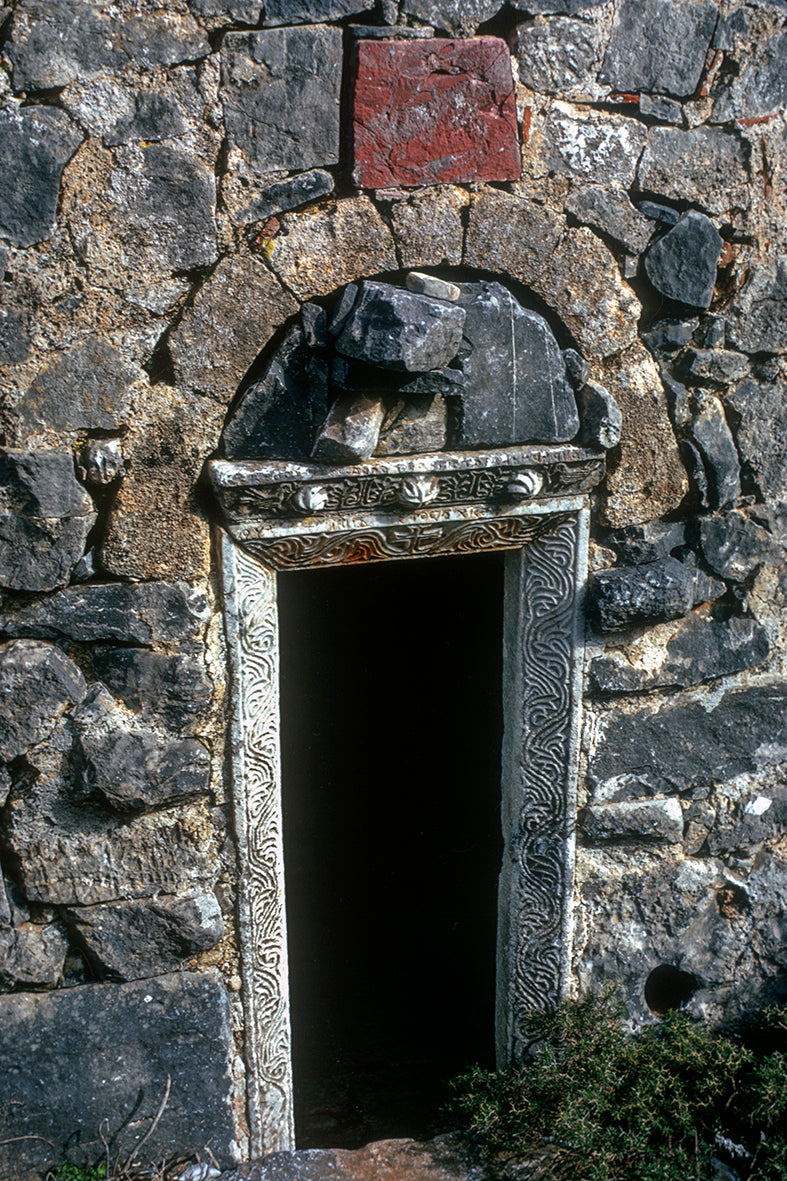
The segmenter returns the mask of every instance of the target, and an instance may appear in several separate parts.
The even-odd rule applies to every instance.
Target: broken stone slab
[[[71,587],[47,597],[21,604],[14,610],[6,603],[0,614],[0,629],[10,636],[37,636],[85,641],[114,641],[139,644],[177,642],[192,639],[200,633],[210,617],[210,607],[204,590],[184,583],[151,582],[142,584],[120,583],[94,584]]]
[[[14,1141],[4,1148],[10,1177],[54,1168],[66,1158],[79,1166],[91,1164],[104,1153],[98,1131],[109,1117],[108,1138],[122,1159],[129,1155],[153,1122],[170,1077],[170,1095],[161,1119],[141,1153],[143,1165],[169,1158],[175,1143],[183,1154],[202,1152],[207,1141],[221,1168],[228,1168],[237,1161],[239,1134],[233,1118],[232,1065],[234,1054],[230,1009],[219,973],[211,971],[180,972],[132,983],[90,984],[46,994],[19,994],[0,998],[0,1022],[4,1035],[0,1044],[0,1101],[9,1113],[3,1132]]]
[[[685,385],[677,380],[662,366],[662,382],[667,398],[671,420],[674,426],[679,429],[689,426],[692,418],[692,410],[688,391]]]
[[[460,284],[460,305],[465,311],[464,344],[457,364],[464,376],[459,418],[453,445],[461,448],[493,447],[518,442],[564,442],[573,438],[580,427],[573,389],[567,377],[565,361],[549,325],[540,315],[521,306],[511,293],[499,283],[485,282]]]
[[[731,208],[747,208],[750,202],[748,172],[749,146],[735,133],[716,128],[702,126],[689,130],[667,127],[656,127],[651,130],[637,169],[638,184],[641,192],[683,203],[690,202],[712,214],[728,215]]]
[[[257,197],[247,205],[231,212],[232,221],[237,225],[246,225],[253,222],[263,221],[278,213],[295,209],[302,205],[328,195],[334,190],[335,184],[333,176],[323,169],[315,168],[284,180],[275,182],[263,188]]]
[[[667,556],[674,550],[684,545],[686,529],[683,522],[665,522],[655,521],[638,525],[626,526],[615,531],[607,537],[606,543],[614,549],[621,562],[627,565],[650,563]]]
[[[342,30],[322,25],[286,27],[259,31],[226,33],[222,43],[222,99],[225,125],[230,146],[239,149],[252,171],[262,175],[275,171],[302,170],[338,163],[339,154],[340,96],[342,69]]]
[[[678,221],[680,214],[678,210],[660,203],[644,200],[638,200],[635,205],[643,215],[654,221],[667,226],[673,226]]]
[[[421,272],[409,271],[405,280],[408,291],[433,298],[455,302],[459,299],[461,293],[459,287],[455,284]]]
[[[374,455],[385,456],[430,452],[442,450],[446,446],[447,423],[446,403],[441,396],[427,394],[397,401],[387,409]]]
[[[152,730],[130,729],[117,725],[94,730],[86,729],[80,733],[79,745],[84,765],[82,772],[85,786],[99,793],[110,806],[119,812],[132,814],[169,804],[207,791],[210,783],[210,754],[202,742],[192,738],[172,740]]]
[[[344,323],[335,343],[336,350],[342,355],[385,368],[414,372],[442,369],[454,358],[461,343],[465,312],[462,307],[445,301],[411,293],[388,284],[364,281],[361,285],[358,297]]]
[[[707,850],[712,857],[740,857],[742,849],[750,856],[779,840],[787,829],[787,790],[770,784],[762,790],[735,798],[737,793],[719,793],[722,797],[711,828],[707,835]]]
[[[735,295],[727,312],[727,340],[729,344],[748,353],[787,351],[787,261],[778,258],[763,261],[750,267],[748,277],[740,292]]]
[[[740,511],[734,510],[728,513],[702,518],[699,522],[699,538],[703,556],[710,567],[722,577],[735,582],[744,582],[761,563],[775,564],[783,559],[783,553],[771,534]]]
[[[676,320],[669,318],[659,321],[648,331],[642,334],[642,339],[652,353],[659,358],[672,357],[688,344],[692,339],[694,333],[699,324],[699,319],[695,317],[688,320]]]
[[[214,893],[206,891],[170,897],[164,896],[148,900],[104,904],[91,907],[67,908],[62,912],[67,925],[78,933],[79,938],[94,966],[102,973],[124,980],[140,979],[178,970],[187,959],[214,946],[224,936],[224,921]]]
[[[590,587],[589,610],[594,621],[603,632],[612,631],[644,620],[675,619],[688,614],[694,603],[694,576],[675,558],[667,557],[655,562],[637,566],[603,570],[594,575]]]
[[[726,583],[712,574],[703,566],[699,564],[696,554],[692,550],[684,549],[677,555],[685,566],[694,573],[694,606],[714,602],[723,597],[727,591]]]
[[[266,0],[264,7],[264,18],[262,23],[266,26],[306,24],[320,24],[326,22],[336,22],[347,16],[358,14],[373,7],[375,0]]]
[[[711,504],[709,481],[704,462],[699,449],[689,439],[680,439],[680,446],[681,457],[688,475],[691,490],[696,506],[702,509],[709,509]]]
[[[726,317],[712,313],[705,313],[700,320],[700,324],[694,335],[694,341],[700,349],[712,350],[717,349],[723,350],[725,346],[726,326]]]
[[[125,362],[111,345],[100,336],[91,336],[79,345],[59,355],[39,372],[16,407],[23,429],[28,432],[48,428],[67,430],[95,429],[114,430],[126,419],[130,408],[129,388],[141,374]]]
[[[328,416],[318,433],[312,454],[317,462],[334,465],[352,464],[370,459],[377,444],[385,413],[383,399],[350,393],[339,396],[329,411]]]
[[[3,702],[3,709],[0,713],[0,759],[11,761],[51,735],[63,711],[84,699],[87,689],[84,678],[78,667],[55,646],[36,640],[19,639],[0,645],[0,698]]]
[[[710,219],[695,211],[690,211],[681,217],[675,225],[649,247],[644,257],[644,270],[654,288],[666,297],[691,306],[707,308],[712,299],[723,240]]]
[[[679,799],[673,796],[666,798],[591,804],[581,814],[579,827],[582,838],[589,843],[663,843],[672,844],[681,842],[683,837],[683,813]]]
[[[741,493],[740,480],[740,462],[737,450],[720,401],[712,395],[702,392],[695,396],[696,411],[689,427],[691,437],[701,453],[708,478],[710,503],[712,508],[727,508],[735,504]]]
[[[635,207],[625,193],[612,190],[607,190],[597,185],[574,189],[564,207],[581,222],[601,231],[623,245],[634,254],[639,254],[645,249],[653,235],[654,229],[652,222]]]
[[[596,80],[603,53],[604,27],[595,22],[556,15],[546,20],[542,15],[516,27],[512,40],[512,50],[516,55],[519,67],[519,76],[521,83],[539,94],[557,95],[562,98],[593,100],[599,98],[602,91]]]
[[[591,661],[589,672],[590,684],[595,691],[604,694],[631,693],[666,688],[686,688],[714,678],[734,674],[763,664],[771,653],[766,631],[751,618],[718,618],[695,612],[676,623],[666,623],[650,630],[645,637],[622,649],[609,651]]]
[[[623,0],[616,8],[611,37],[605,56],[599,79],[618,93],[655,92],[680,98],[693,96],[699,82],[718,17],[716,5],[710,0]]]
[[[0,991],[46,987],[54,988],[61,982],[68,946],[68,942],[60,926],[54,923],[42,924],[26,923],[14,928],[0,928]]]
[[[579,439],[580,445],[608,450],[620,444],[622,428],[622,413],[614,398],[606,389],[594,382],[587,382],[577,394],[577,399],[581,424]]]
[[[680,103],[660,95],[652,95],[642,92],[639,96],[639,110],[641,115],[667,123],[679,126],[683,126],[683,109]]]
[[[777,25],[768,31],[763,30],[753,36],[748,30],[738,37],[733,36],[725,46],[727,59],[738,67],[721,78],[715,90],[712,118],[714,122],[727,123],[749,119],[756,120],[780,112],[787,102],[787,31]]]
[[[91,651],[93,667],[97,677],[130,709],[147,721],[159,722],[176,731],[183,731],[203,723],[211,705],[212,687],[204,662],[196,652],[182,651],[171,655],[141,648],[94,646]]]
[[[685,380],[692,379],[692,383],[725,387],[745,377],[749,371],[749,362],[746,356],[738,352],[715,348],[694,348],[686,351],[681,360],[681,369]]]
[[[17,107],[8,103],[0,112],[0,170],[5,179],[0,192],[0,234],[13,245],[26,247],[48,239],[55,225],[61,176],[63,169],[82,141],[82,135],[63,111],[51,106]]]
[[[494,37],[480,37],[467,40],[441,39],[380,42],[364,40],[356,43],[356,64],[353,97],[353,179],[359,187],[377,189],[436,184],[518,179],[521,168],[510,52],[504,40]]]
[[[726,395],[725,402],[742,465],[742,471],[748,490],[754,489],[762,498],[787,501],[787,386],[782,382],[767,383],[751,381],[745,381]]]
[[[571,348],[563,349],[563,354],[567,375],[575,391],[579,391],[589,380],[591,373],[590,363],[579,353]]]

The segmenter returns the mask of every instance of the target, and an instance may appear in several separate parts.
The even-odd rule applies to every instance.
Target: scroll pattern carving
[[[449,554],[463,554],[523,546],[554,525],[560,516],[542,516],[493,518],[488,520],[401,524],[327,533],[299,533],[283,538],[268,539],[244,536],[241,544],[275,570],[335,564],[350,564],[398,558],[433,557]]]
[[[284,905],[279,733],[278,638],[275,576],[240,549],[233,547],[235,609],[238,623],[232,646],[236,668],[235,803],[240,862],[239,902],[243,937],[243,965],[246,1051],[249,1071],[249,1102],[253,1156],[294,1147],[285,910]]]

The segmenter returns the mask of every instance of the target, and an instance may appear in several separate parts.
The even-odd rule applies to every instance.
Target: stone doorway
[[[378,1138],[435,1134],[446,1095],[445,1080],[473,1062],[494,1066],[495,957],[498,879],[502,856],[500,816],[503,554],[499,553],[278,575],[281,662],[282,791],[296,1138],[299,1147],[356,1147]]]

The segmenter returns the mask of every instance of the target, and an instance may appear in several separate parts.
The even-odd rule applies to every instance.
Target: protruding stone
[[[126,474],[121,441],[116,439],[93,439],[85,447],[79,457],[80,476],[89,484],[104,487],[120,479]]]
[[[685,385],[677,380],[669,373],[662,369],[662,382],[667,398],[671,419],[674,426],[679,429],[688,426],[691,421],[692,413],[688,391]]]
[[[702,126],[690,130],[668,127],[652,128],[637,170],[639,190],[682,203],[689,201],[712,214],[727,215],[731,208],[747,208],[750,200],[748,170],[749,147],[736,134],[717,128]]]
[[[97,677],[131,710],[140,715],[146,721],[163,724],[177,731],[199,728],[210,706],[212,686],[203,661],[195,654],[185,650],[170,655],[143,648],[97,646],[92,649],[92,663]]]
[[[84,759],[84,781],[86,786],[98,792],[116,810],[123,813],[136,813],[206,791],[210,781],[210,756],[205,746],[195,739],[169,740],[154,731],[131,730],[115,726],[95,730],[87,729],[80,737],[81,752]]]
[[[763,562],[773,563],[783,556],[773,537],[768,531],[751,520],[740,511],[735,510],[724,514],[703,518],[699,524],[700,542],[703,555],[709,566],[720,575],[735,582],[742,582]]]
[[[689,349],[684,356],[681,368],[687,379],[693,379],[693,383],[725,387],[745,377],[749,370],[749,362],[747,357],[740,353],[729,350],[710,348],[703,349]]]
[[[434,394],[400,399],[387,409],[374,455],[385,456],[438,451],[446,446],[447,419],[446,404],[441,396]]]
[[[685,525],[681,522],[668,523],[656,521],[637,525],[627,526],[614,532],[607,540],[623,563],[634,565],[653,562],[667,556],[674,550],[682,546],[685,541]]]
[[[584,446],[608,450],[618,445],[621,439],[622,423],[622,413],[616,401],[605,388],[593,382],[587,382],[577,394],[581,425],[579,441]]]
[[[458,300],[460,295],[460,288],[455,284],[445,281],[433,276],[419,272],[411,271],[406,275],[406,286],[409,291],[433,298],[446,300],[454,302]]]
[[[16,640],[0,646],[0,697],[3,707],[0,711],[0,758],[8,762],[50,736],[64,710],[85,698],[86,684],[78,667],[53,645],[35,640]]]
[[[461,399],[460,421],[454,442],[457,447],[494,447],[516,442],[541,441],[566,442],[576,435],[579,425],[576,403],[559,347],[546,321],[536,313],[522,307],[508,290],[497,283],[481,282],[461,285],[460,305],[466,310],[464,333],[466,343],[460,355],[459,364],[465,379]]]
[[[679,98],[692,96],[701,77],[707,51],[716,26],[718,15],[716,5],[710,0],[622,0],[616,9],[611,39],[605,56],[600,79],[619,92],[655,91]]]
[[[342,64],[342,34],[339,28],[318,25],[225,34],[222,46],[222,96],[226,129],[230,144],[241,150],[253,171],[261,175],[279,170],[301,170],[338,163],[339,145],[339,106]]]
[[[5,928],[0,923],[0,991],[46,987],[54,988],[61,982],[68,943],[59,923],[40,924],[25,923],[17,927]]]
[[[563,354],[567,375],[575,391],[580,390],[590,378],[591,372],[591,365],[582,355],[572,348],[563,349]]]
[[[579,824],[581,835],[586,841],[608,843],[679,843],[683,836],[683,812],[678,797],[669,797],[660,799],[628,801],[603,804],[592,804],[582,812]]]
[[[382,188],[453,182],[518,179],[520,162],[513,83],[508,47],[500,38],[484,37],[470,40],[362,41],[358,43],[354,100],[354,180],[362,188]]]
[[[400,371],[416,372],[443,368],[454,358],[461,342],[465,315],[463,308],[444,301],[413,294],[387,284],[365,282],[361,285],[360,294],[344,324],[335,346],[339,353],[366,363]]]
[[[375,449],[384,417],[384,406],[382,400],[361,395],[347,394],[339,397],[329,411],[328,417],[319,432],[313,450],[314,459],[324,464],[343,465],[365,461],[371,457]]]
[[[659,95],[653,96],[643,92],[639,96],[639,110],[641,115],[670,124],[679,126],[683,126],[683,110],[680,102]]]
[[[650,246],[644,258],[644,265],[647,276],[657,291],[671,299],[697,307],[707,308],[712,300],[719,258],[723,242],[721,236],[707,217],[694,211],[690,211],[681,217],[674,227]]]
[[[265,220],[278,213],[295,209],[302,205],[328,195],[334,190],[335,184],[333,176],[323,169],[315,168],[284,180],[275,182],[262,189],[258,196],[246,205],[231,211],[231,218],[235,224],[242,225]]]
[[[675,619],[685,615],[691,610],[694,600],[694,579],[692,573],[674,558],[668,557],[658,561],[638,566],[603,570],[594,575],[590,595],[590,612],[601,631],[612,631],[643,620]]]
[[[581,222],[601,231],[623,245],[634,254],[640,254],[649,243],[654,231],[653,224],[631,202],[625,193],[614,190],[608,190],[595,185],[575,189],[566,203],[566,209]]]
[[[720,401],[709,393],[696,396],[697,409],[690,426],[691,437],[701,452],[708,476],[711,507],[724,508],[734,505],[740,495],[740,463],[737,450]]]
[[[130,408],[129,388],[139,374],[126,364],[112,346],[101,337],[92,336],[83,343],[61,354],[40,371],[17,407],[24,429],[29,432],[38,429],[82,430],[87,429],[114,430],[125,420]]]
[[[63,110],[50,106],[17,107],[7,104],[0,112],[0,170],[5,179],[0,192],[0,233],[13,245],[26,247],[42,241],[49,237],[55,223],[61,174],[65,165],[79,146],[82,137]]]

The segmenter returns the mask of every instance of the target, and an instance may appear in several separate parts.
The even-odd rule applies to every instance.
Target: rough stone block
[[[690,342],[699,323],[698,317],[687,320],[676,320],[668,318],[657,322],[650,330],[642,334],[642,338],[650,351],[659,358],[672,357]]]
[[[54,988],[61,982],[68,945],[67,939],[59,925],[52,923],[43,925],[25,923],[13,928],[4,928],[0,922],[0,991],[44,987]]]
[[[710,219],[694,211],[689,211],[669,230],[649,247],[644,258],[644,268],[648,278],[656,290],[671,299],[696,307],[708,308],[712,299],[723,241]]]
[[[351,464],[364,461],[371,457],[376,447],[385,412],[382,399],[355,394],[340,395],[330,409],[326,421],[319,430],[313,451],[313,458],[319,462],[334,465]]]
[[[184,1154],[202,1150],[207,1143],[223,1168],[237,1161],[236,1130],[232,1112],[232,1030],[228,1002],[217,972],[183,972],[129,984],[93,984],[45,995],[21,994],[0,998],[0,1107],[13,1113],[4,1123],[5,1138],[15,1138],[4,1146],[4,1175],[17,1177],[35,1169],[42,1173],[68,1159],[82,1166],[104,1157],[98,1132],[103,1120],[110,1118],[109,1138],[123,1159],[150,1127],[170,1076],[172,1089],[161,1120],[142,1152],[144,1163],[157,1163],[171,1155],[175,1144]]]
[[[740,292],[734,298],[728,311],[727,334],[728,343],[748,353],[787,351],[787,261],[779,258],[762,260],[750,268],[747,280]]]
[[[431,187],[415,193],[407,201],[396,201],[391,208],[391,222],[395,232],[400,263],[403,268],[461,264],[464,235],[463,215],[469,202],[468,194],[458,187],[446,185]]]
[[[458,300],[461,294],[460,289],[456,284],[450,282],[422,272],[411,271],[407,274],[405,282],[408,291],[425,296],[454,302]]]
[[[224,935],[223,917],[215,896],[208,891],[174,897],[163,896],[155,899],[66,909],[63,914],[67,924],[76,931],[91,960],[100,971],[124,980],[140,979],[178,970],[185,960],[215,945]]]
[[[599,78],[620,93],[651,91],[683,98],[693,95],[701,76],[707,51],[714,33],[718,16],[716,5],[709,0],[622,0],[616,9],[611,38]]]
[[[302,205],[328,195],[333,191],[335,183],[332,175],[324,170],[316,168],[284,180],[275,182],[263,188],[256,198],[241,208],[231,210],[230,215],[235,224],[242,225],[265,220],[276,214],[297,208]]]
[[[622,426],[622,413],[612,395],[601,386],[593,382],[587,382],[577,394],[581,423],[579,442],[584,446],[608,450],[615,447],[620,443]]]
[[[687,614],[693,606],[694,579],[692,573],[674,558],[670,557],[636,567],[627,567],[599,571],[591,582],[589,609],[592,616],[602,631],[611,631],[642,620],[675,619]]]
[[[10,761],[50,735],[63,711],[68,707],[84,700],[87,686],[78,667],[53,645],[34,640],[19,639],[0,645],[0,697],[3,707],[0,717],[0,759]]]
[[[749,146],[735,134],[718,128],[703,126],[688,130],[666,127],[652,128],[638,167],[637,177],[640,190],[679,202],[691,202],[713,214],[726,214],[732,207],[747,208],[749,204],[748,171]]]
[[[540,94],[553,94],[564,98],[597,99],[600,89],[595,81],[602,59],[603,27],[593,22],[557,16],[546,19],[537,15],[533,20],[517,26],[514,33],[512,48],[517,57],[520,81],[526,86]]]
[[[129,409],[129,388],[139,375],[120,356],[112,346],[100,337],[92,336],[74,348],[59,355],[39,372],[16,408],[26,432],[44,428],[67,430],[99,429],[114,430],[127,416]]]
[[[627,801],[590,805],[582,814],[579,825],[582,838],[591,843],[680,843],[683,837],[683,812],[679,801],[675,796],[663,799]]]
[[[545,121],[542,148],[545,167],[572,178],[582,184],[592,183],[617,190],[630,188],[634,181],[637,161],[647,140],[647,129],[637,121],[617,115],[588,112],[585,108],[558,101],[553,104]]]
[[[721,576],[736,582],[742,582],[763,562],[778,562],[783,556],[782,551],[768,531],[751,520],[740,511],[735,510],[718,516],[702,518],[699,523],[699,534],[702,553],[709,566]]]
[[[714,508],[726,508],[734,505],[740,495],[740,463],[738,453],[720,401],[711,394],[703,394],[696,397],[697,410],[690,424],[691,437],[701,453],[708,478],[710,506]]]
[[[636,525],[627,526],[616,531],[606,539],[606,543],[614,549],[622,563],[629,565],[650,563],[667,556],[674,550],[682,546],[685,541],[685,524],[681,522],[667,523],[657,521]]]
[[[495,15],[499,8],[499,0],[403,0],[403,11],[436,28],[442,30],[455,37],[471,37],[480,25]]]
[[[607,190],[594,185],[575,189],[566,203],[566,209],[581,222],[601,231],[622,244],[635,255],[642,252],[650,241],[654,230],[653,223],[636,209],[625,193]]]
[[[83,773],[85,786],[98,792],[111,807],[122,813],[137,813],[207,791],[210,779],[210,755],[205,746],[195,739],[171,740],[152,730],[130,730],[118,725],[107,729],[87,730],[80,735],[80,746],[84,764]]]
[[[545,270],[565,230],[565,220],[544,205],[495,189],[486,189],[473,196],[468,219],[464,260],[466,265],[509,275],[532,287]]]
[[[567,375],[575,391],[580,391],[590,378],[591,370],[590,363],[579,353],[571,348],[563,349],[563,356],[566,367]]]
[[[150,582],[142,584],[110,583],[71,587],[47,597],[31,601],[15,610],[6,609],[0,613],[0,629],[10,636],[39,636],[85,641],[114,641],[139,644],[177,642],[192,639],[202,631],[210,616],[210,608],[204,590],[181,583]]]
[[[270,26],[336,22],[347,16],[360,13],[373,7],[375,0],[265,0],[263,25]]]
[[[180,106],[175,97],[162,91],[152,91],[135,94],[133,102],[133,111],[125,116],[121,116],[111,129],[102,137],[106,146],[115,146],[137,141],[156,142],[185,134],[188,129]]]
[[[180,652],[173,654],[156,653],[144,648],[97,646],[91,652],[93,667],[98,678],[130,709],[147,721],[159,722],[177,731],[186,730],[203,722],[210,706],[212,687],[204,662],[196,653]]]
[[[441,369],[454,358],[461,343],[465,314],[463,307],[448,302],[413,293],[387,284],[365,282],[361,285],[359,295],[343,325],[335,343],[336,350],[345,356],[388,369],[416,372]]]
[[[735,62],[738,68],[718,81],[712,115],[714,122],[725,123],[747,119],[759,119],[779,112],[787,103],[787,33],[782,26],[777,25],[767,32],[758,30],[734,39],[738,44],[731,46],[726,58]]]
[[[340,29],[316,25],[227,34],[222,45],[222,96],[225,126],[230,143],[241,150],[253,171],[262,174],[285,170],[301,170],[339,162],[339,107],[342,67],[342,35]]]
[[[729,350],[713,348],[687,349],[682,359],[681,369],[685,380],[689,380],[696,384],[703,384],[726,387],[746,376],[749,370],[749,359],[740,353]]]
[[[64,112],[54,107],[34,106],[22,107],[6,106],[0,113],[0,167],[4,180],[0,193],[0,233],[13,245],[27,247],[48,238],[55,224],[60,182],[63,169],[80,144],[82,136]]]
[[[463,41],[440,39],[406,42],[358,42],[354,99],[354,179],[360,187],[373,188],[519,178],[520,162],[513,83],[507,45],[498,38],[486,37]]]
[[[447,419],[446,404],[441,396],[428,394],[398,401],[388,408],[374,455],[385,456],[438,451],[446,446]]]
[[[746,380],[727,395],[724,401],[730,415],[733,432],[742,463],[742,472],[748,485],[747,491],[753,488],[762,498],[787,501],[787,386],[783,383],[760,383]]]
[[[507,289],[496,283],[461,284],[460,304],[466,312],[464,330],[465,344],[459,358],[459,367],[464,375],[459,424],[453,444],[459,447],[491,447],[527,441],[568,441],[577,433],[579,422],[573,390],[567,377],[564,359],[552,332],[543,317],[522,307]]]

